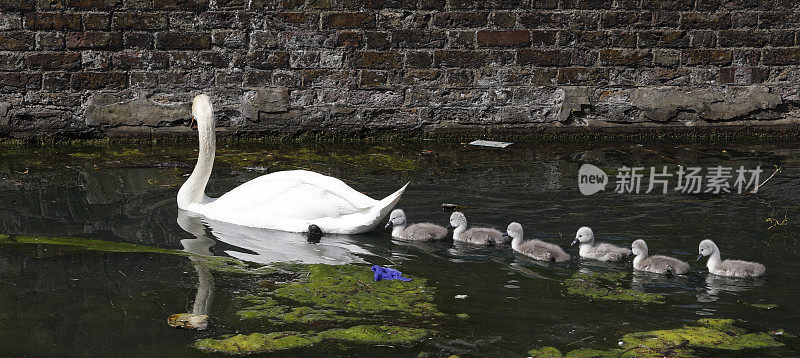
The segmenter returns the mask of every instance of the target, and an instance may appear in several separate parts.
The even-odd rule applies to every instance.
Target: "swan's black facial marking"
[[[308,229],[307,240],[310,243],[318,243],[320,242],[323,235],[322,231],[317,225],[311,224]]]

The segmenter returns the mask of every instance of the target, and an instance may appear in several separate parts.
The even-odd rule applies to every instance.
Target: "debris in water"
[[[441,205],[443,211],[447,211],[447,210],[451,211],[455,211],[458,207],[459,206],[455,204],[443,203]]]
[[[188,313],[179,313],[171,315],[167,319],[167,324],[172,327],[177,328],[189,329],[196,330],[203,330],[207,329],[208,325],[208,315],[200,315]]]
[[[514,143],[509,142],[489,141],[485,140],[476,140],[474,141],[469,143],[469,145],[500,148],[504,148]]]
[[[468,297],[468,295],[464,294],[458,294],[460,295],[455,295],[454,298],[459,299],[464,299]]]

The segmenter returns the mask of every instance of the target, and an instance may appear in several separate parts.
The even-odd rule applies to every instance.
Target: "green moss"
[[[411,343],[422,339],[428,336],[431,332],[425,329],[404,327],[400,326],[368,325],[361,325],[343,329],[334,329],[326,331],[320,333],[319,337],[326,339],[333,339],[337,340],[361,343],[378,344],[394,343],[397,344]]]
[[[327,308],[345,312],[350,314],[399,313],[406,315],[418,316],[441,315],[433,304],[433,298],[431,290],[427,288],[425,279],[411,276],[413,281],[386,280],[374,282],[372,274],[368,267],[348,265],[335,266],[318,264],[307,266],[307,276],[299,281],[285,284],[276,289],[272,294],[276,297],[322,308]]]
[[[646,293],[622,287],[620,281],[626,278],[628,274],[620,272],[615,273],[601,272],[595,272],[591,273],[577,273],[565,280],[564,285],[568,294],[588,296],[593,299],[619,301],[635,301],[647,303],[664,303],[664,296],[659,294]]]
[[[735,325],[736,321],[729,319],[702,319],[697,321],[697,325],[688,325],[681,328],[632,333],[624,335],[621,339],[623,350],[629,350],[625,355],[646,356],[663,356],[669,352],[680,352],[685,356],[692,355],[690,348],[703,348],[729,350],[756,349],[783,346],[783,343],[777,341],[770,335],[764,332],[748,333],[746,329]]]
[[[5,236],[0,239],[0,244],[40,244],[65,246],[95,251],[116,252],[129,252],[148,253],[171,254],[178,254],[185,255],[186,253],[180,251],[133,244],[128,243],[89,239],[70,237],[58,237],[26,236],[22,235],[13,237]]]
[[[239,334],[218,339],[208,338],[197,341],[194,346],[199,349],[208,351],[231,354],[246,354],[278,351],[310,346],[323,340],[332,340],[356,343],[375,344],[403,344],[412,343],[423,339],[433,332],[424,329],[395,326],[361,325],[348,328],[327,330],[317,334],[311,333],[305,334],[291,331],[275,332],[266,334],[262,333],[255,333],[247,335]]]
[[[602,350],[588,348],[584,348],[571,351],[564,355],[565,358],[616,358],[620,356],[620,350],[610,350],[606,351]]]
[[[203,339],[196,342],[195,347],[202,350],[231,354],[245,354],[275,351],[293,349],[312,345],[319,340],[314,336],[309,336],[301,334],[297,332],[276,332],[268,334],[256,333],[245,335],[235,335],[230,337],[219,339]]]
[[[696,349],[741,350],[748,350],[779,347],[785,345],[774,338],[777,334],[772,334],[761,332],[749,333],[745,328],[738,326],[740,322],[730,319],[700,319],[694,324],[685,326],[681,328],[630,333],[623,336],[620,340],[620,346],[607,350],[585,348],[569,351],[563,357],[666,357],[693,357],[697,355]],[[561,357],[561,352],[553,347],[544,347],[539,349],[531,350],[527,353],[534,357]]]
[[[460,319],[468,319],[471,317],[468,314],[464,313],[460,313],[456,314],[456,317]]]
[[[532,349],[527,352],[528,356],[535,358],[561,358],[562,356],[561,352],[555,347],[548,346],[536,349]]]
[[[777,304],[759,303],[745,303],[745,305],[759,309],[770,310],[778,307],[778,305]]]

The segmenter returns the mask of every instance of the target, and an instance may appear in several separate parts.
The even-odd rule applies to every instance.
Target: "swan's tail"
[[[402,195],[407,187],[410,183],[409,181],[401,188],[392,194],[379,201],[373,208],[372,211],[378,210],[377,219],[379,220],[384,218],[394,207],[399,201]]]

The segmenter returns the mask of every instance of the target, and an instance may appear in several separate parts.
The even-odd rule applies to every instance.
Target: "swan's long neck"
[[[215,135],[213,125],[213,117],[202,123],[198,120],[199,146],[199,150],[197,163],[192,173],[188,179],[181,187],[177,195],[178,207],[181,209],[187,209],[193,204],[200,204],[208,202],[209,198],[205,194],[205,189],[213,167],[215,152]],[[212,125],[205,125],[210,122]]]
[[[712,249],[714,249],[707,262],[707,268],[711,270],[712,269],[717,267],[721,262],[721,255],[719,250],[716,246]]]
[[[522,236],[516,236],[512,238],[512,240],[511,245],[513,250],[518,251],[519,251],[519,246],[523,243],[523,239]]]
[[[633,260],[633,265],[634,267],[638,267],[643,260],[647,258],[647,254],[646,252],[639,255],[636,255],[634,259]]]
[[[579,254],[584,255],[591,250],[591,249],[594,245],[594,239],[592,238],[588,240],[590,241],[582,242],[580,243],[579,248]]]
[[[461,236],[466,230],[467,225],[465,224],[459,224],[458,226],[454,228],[453,235],[453,239],[458,241]]]

